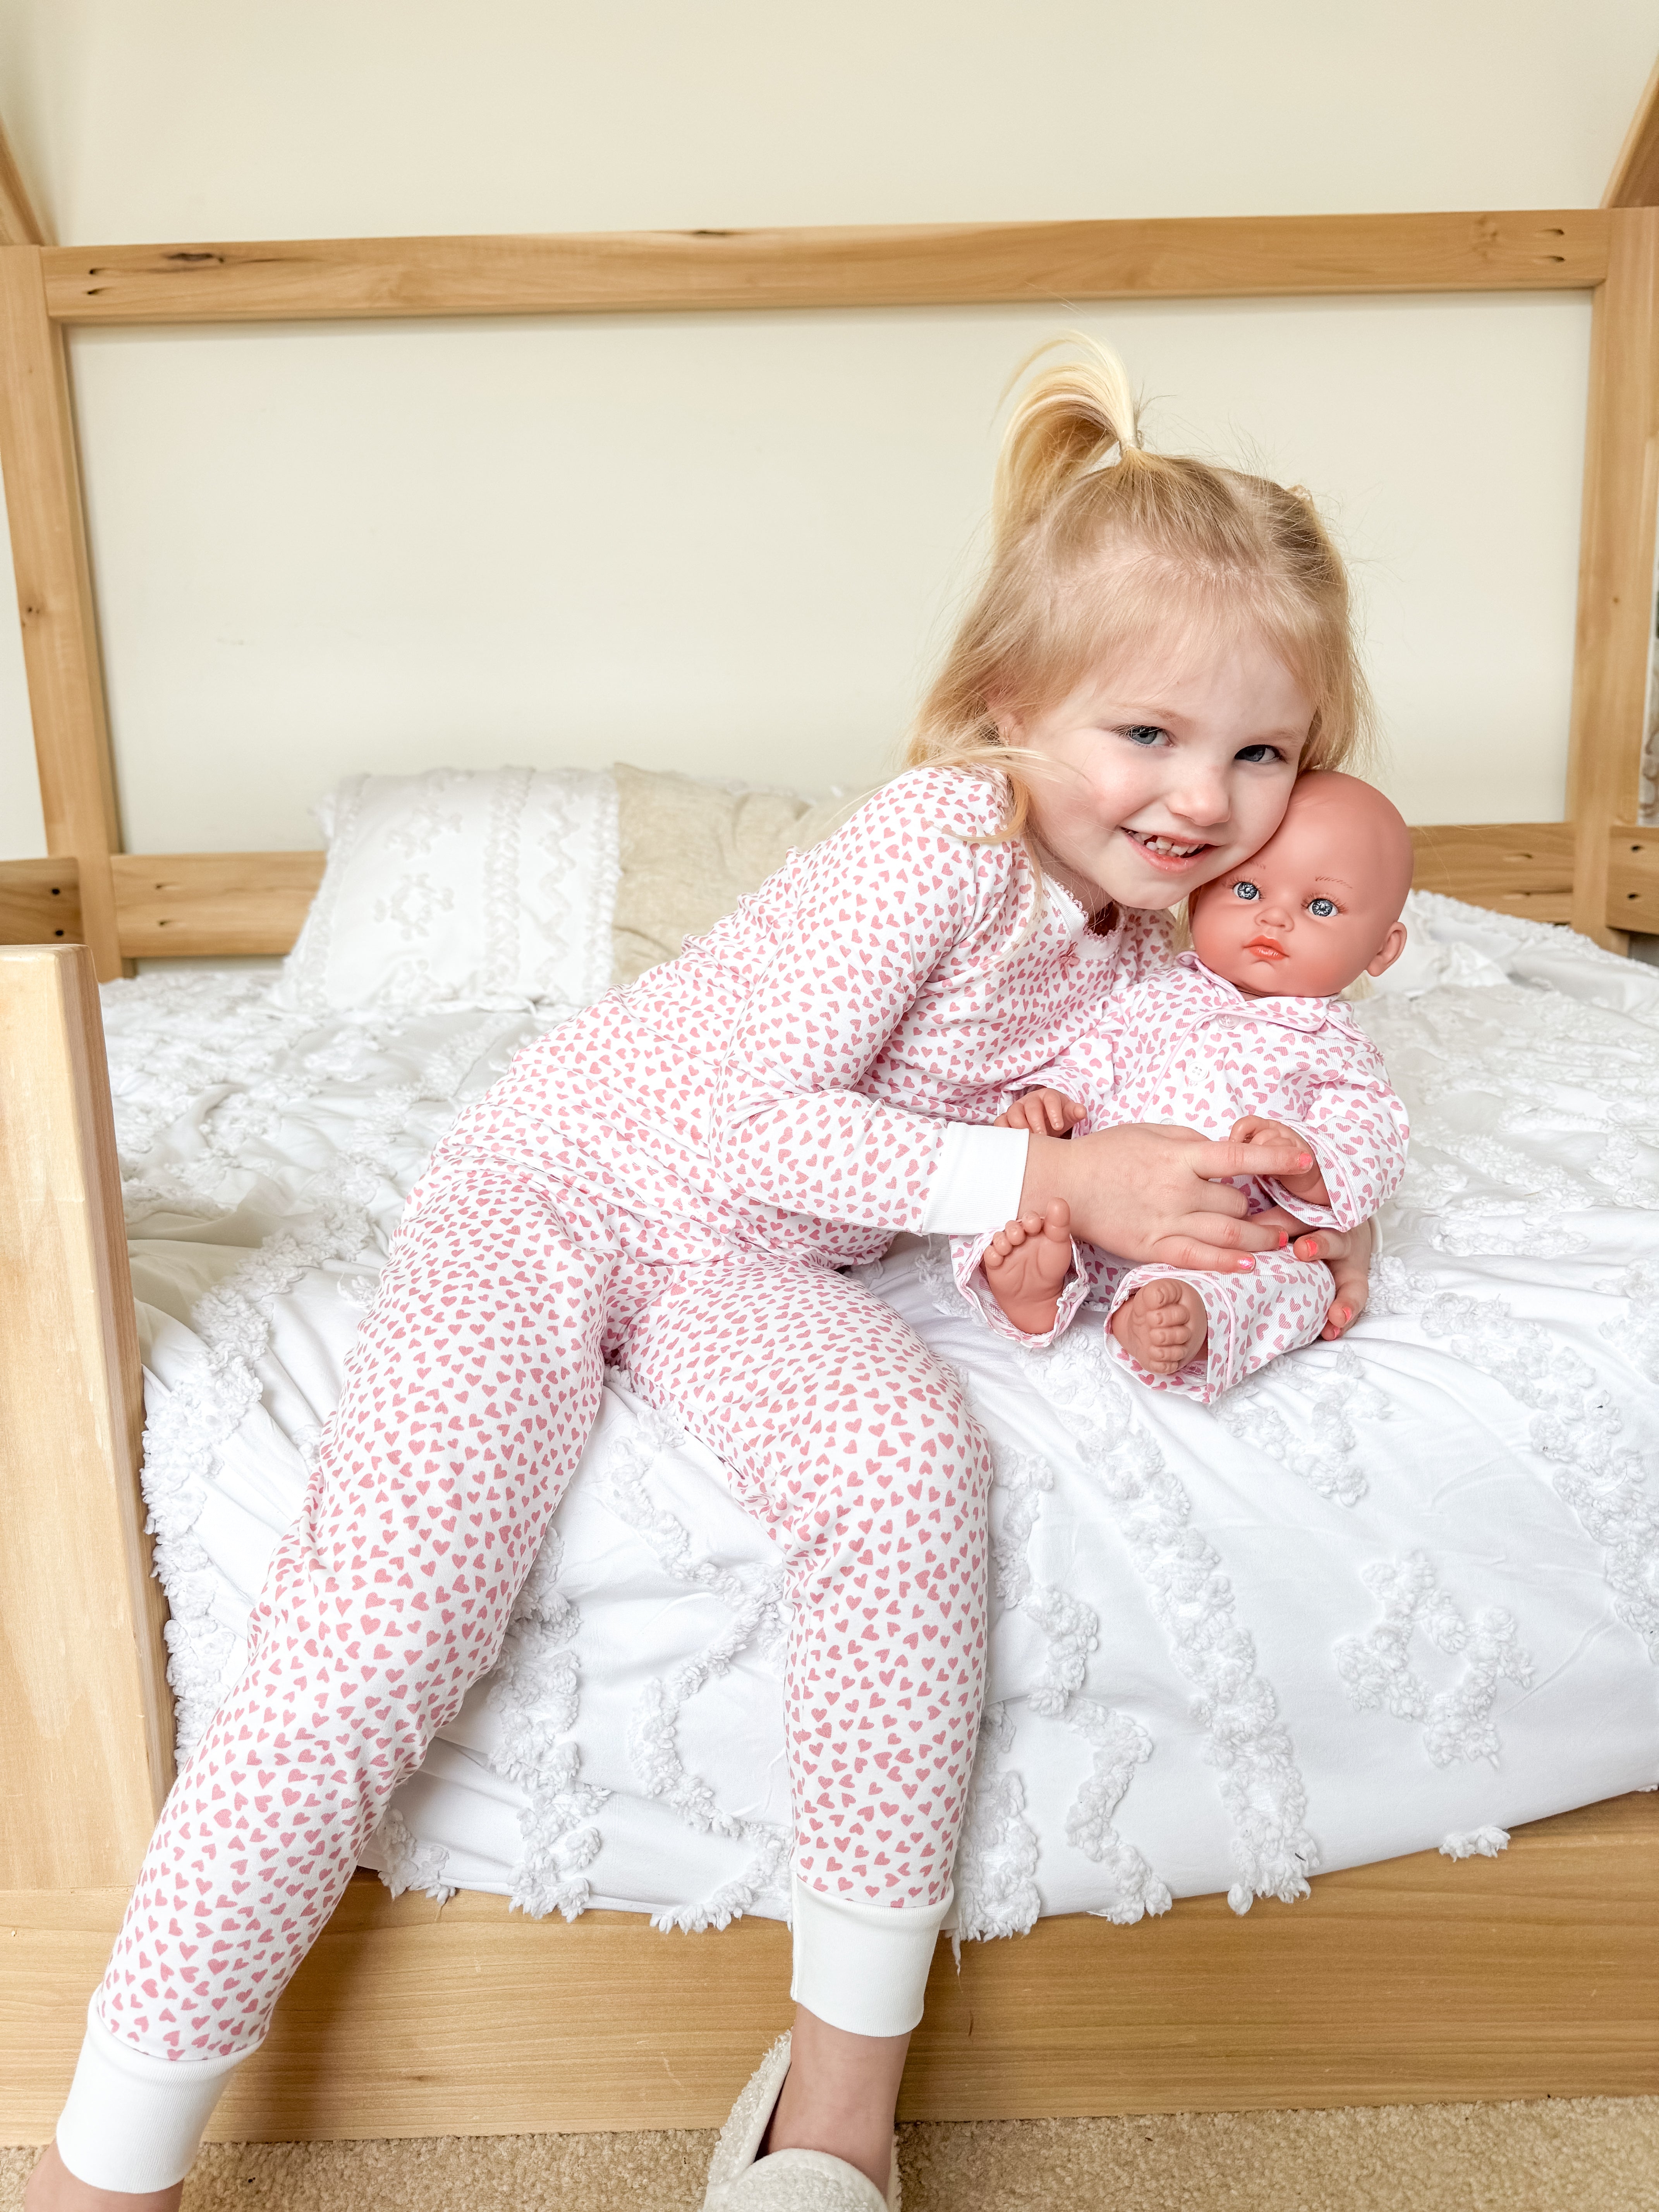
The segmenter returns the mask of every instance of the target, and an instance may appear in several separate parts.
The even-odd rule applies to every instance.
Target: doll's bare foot
[[[25,2212],[177,2212],[182,2193],[182,2183],[155,2192],[127,2193],[100,2189],[77,2179],[64,2165],[54,2142],[49,2144],[26,2185],[23,2199]]]
[[[1054,1327],[1060,1294],[1072,1266],[1072,1244],[1068,1204],[1057,1199],[1042,1213],[1032,1212],[1011,1221],[994,1236],[981,1261],[988,1285],[1005,1316],[1024,1334],[1043,1335]]]
[[[1108,1325],[1119,1343],[1142,1366],[1158,1375],[1173,1375],[1195,1358],[1206,1342],[1207,1313],[1201,1297],[1191,1284],[1167,1276],[1146,1283],[1112,1314]]]

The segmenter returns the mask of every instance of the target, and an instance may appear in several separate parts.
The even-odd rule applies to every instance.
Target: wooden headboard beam
[[[1621,147],[1601,204],[1606,210],[1659,205],[1659,64],[1656,61]]]
[[[1593,289],[1606,275],[1608,217],[1599,210],[1412,214],[259,242],[53,248],[43,256],[48,310],[57,322],[109,324],[914,306],[1030,301],[1060,308],[1076,301],[1135,297],[1228,297]]]
[[[1613,211],[1607,276],[1595,298],[1581,534],[1579,586],[1566,810],[1579,829],[1574,872],[1573,925],[1603,944],[1624,950],[1625,936],[1608,924],[1609,829],[1637,818],[1655,607],[1656,520],[1659,518],[1659,208]]]
[[[46,315],[39,247],[19,246],[0,248],[0,332],[8,366],[0,380],[0,447],[48,854],[77,858],[83,932],[101,981],[122,973],[109,859],[120,839],[64,334]]]
[[[126,958],[285,954],[295,941],[322,875],[325,856],[318,850],[281,853],[117,855],[112,860],[120,951]],[[1566,823],[1425,825],[1413,828],[1416,887],[1546,923],[1567,922],[1571,917],[1575,830]],[[0,862],[0,945],[75,943],[81,939],[76,867],[71,860]],[[1616,823],[1608,833],[1607,925],[1611,928],[1659,933],[1659,832]]]

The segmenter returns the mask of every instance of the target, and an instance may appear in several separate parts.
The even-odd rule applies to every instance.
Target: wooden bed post
[[[1573,910],[1574,927],[1614,950],[1626,949],[1626,934],[1613,926],[1607,909],[1613,825],[1637,821],[1655,610],[1656,520],[1659,515],[1659,208],[1612,211],[1607,276],[1595,294],[1567,804],[1576,832]]]
[[[166,1604],[152,1577],[138,1478],[143,1387],[98,994],[88,951],[70,946],[0,949],[0,1889],[50,1892],[131,1883],[173,1775],[173,1722],[161,1630]]]
[[[39,246],[0,247],[0,337],[5,355],[0,379],[0,447],[48,850],[78,861],[82,930],[101,981],[123,974],[110,858],[121,846],[63,330],[48,317]]]

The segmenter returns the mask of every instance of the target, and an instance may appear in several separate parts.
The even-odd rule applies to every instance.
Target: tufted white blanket
[[[1411,951],[1361,1012],[1412,1112],[1409,1176],[1385,1221],[1370,1313],[1346,1344],[1297,1352],[1209,1409],[1126,1380],[1087,1315],[1053,1351],[1028,1354],[992,1338],[952,1289],[942,1252],[915,1246],[868,1271],[878,1291],[965,1374],[997,1453],[991,1696],[957,1880],[962,1935],[997,1936],[1080,1908],[1128,1923],[1185,1893],[1301,1895],[1306,1874],[1437,1845],[1457,1856],[1502,1849],[1510,1825],[1659,1781],[1659,975],[1554,930],[1418,896]],[[182,1752],[240,1666],[246,1613],[287,1520],[405,1192],[456,1107],[490,1082],[540,1016],[498,1012],[305,1016],[276,1004],[266,976],[184,973],[110,987],[106,1013],[148,1382],[146,1485],[167,1593]],[[688,1929],[784,1909],[788,1809],[781,1711],[781,1574],[767,1538],[730,1503],[714,1461],[611,1381],[594,1437],[518,1607],[501,1661],[404,1786],[366,1855],[394,1887],[495,1889],[533,1913],[617,1905]]]

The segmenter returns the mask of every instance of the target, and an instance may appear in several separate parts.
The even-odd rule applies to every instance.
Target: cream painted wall
[[[1385,780],[1415,819],[1527,818],[1560,812],[1589,317],[1577,298],[1486,299],[527,323],[77,336],[73,350],[128,843],[136,849],[314,843],[306,806],[340,772],[447,761],[636,759],[815,787],[881,773],[971,567],[1001,385],[1030,344],[1067,325],[1109,337],[1152,395],[1156,441],[1249,461],[1316,490],[1355,561],[1390,747]],[[1626,0],[1589,0],[1571,19],[1535,0],[1404,1],[1379,19],[1299,0],[1175,0],[1156,10],[1034,0],[1015,17],[974,1],[845,0],[832,15],[726,3],[692,12],[647,0],[594,10],[483,0],[465,12],[415,0],[210,8],[200,0],[0,0],[0,112],[56,234],[87,239],[1595,203],[1652,57],[1651,12]],[[41,850],[15,633],[0,624],[0,853]]]

